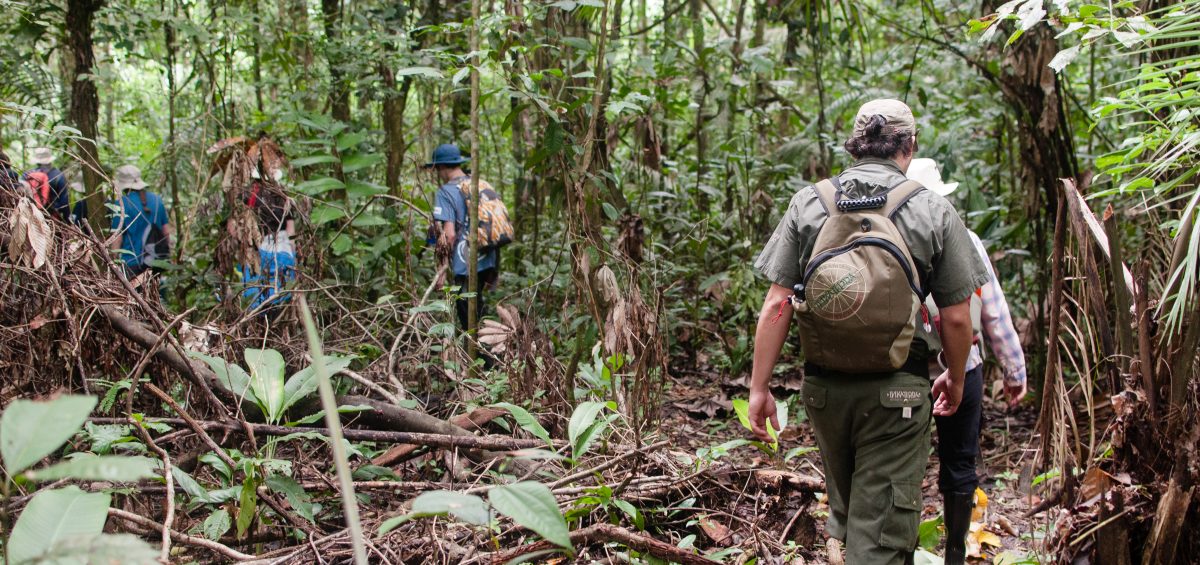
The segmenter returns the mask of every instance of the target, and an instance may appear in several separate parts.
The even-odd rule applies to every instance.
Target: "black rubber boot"
[[[944,493],[944,524],[946,532],[946,545],[944,561],[945,565],[963,565],[965,561],[966,546],[965,541],[969,530],[974,501],[974,493],[953,493]]]

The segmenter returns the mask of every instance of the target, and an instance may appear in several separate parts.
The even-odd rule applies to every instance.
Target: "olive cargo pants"
[[[922,506],[921,482],[929,459],[932,398],[929,377],[903,372],[863,375],[851,375],[819,371],[806,375],[802,396],[824,461],[830,513],[827,529],[830,535],[846,542],[846,563],[857,565],[897,564],[910,562],[918,540],[918,528]]]

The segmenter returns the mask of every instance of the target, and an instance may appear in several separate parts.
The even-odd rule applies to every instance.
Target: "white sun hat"
[[[119,190],[141,190],[148,186],[142,179],[141,172],[136,166],[130,165],[124,165],[116,169],[115,173],[114,186]]]
[[[926,188],[942,196],[946,196],[954,192],[959,184],[958,182],[948,183],[943,182],[939,168],[935,160],[928,158],[918,158],[913,160],[909,166],[907,173],[907,177],[912,180],[919,182]]]
[[[46,165],[51,164],[54,160],[54,155],[50,148],[44,147],[38,147],[33,149],[32,162],[36,165]]]

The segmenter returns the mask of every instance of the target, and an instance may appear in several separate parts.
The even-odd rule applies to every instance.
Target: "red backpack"
[[[32,196],[36,203],[43,208],[47,208],[50,204],[51,196],[51,188],[48,176],[45,172],[38,170],[32,170],[24,174],[24,180],[29,184]]]

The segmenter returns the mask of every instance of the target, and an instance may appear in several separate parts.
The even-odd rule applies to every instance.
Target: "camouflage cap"
[[[853,129],[853,137],[862,137],[873,116],[880,115],[887,119],[882,133],[888,134],[903,132],[916,133],[915,121],[911,110],[903,101],[892,99],[875,99],[864,104],[859,110],[855,118]]]

